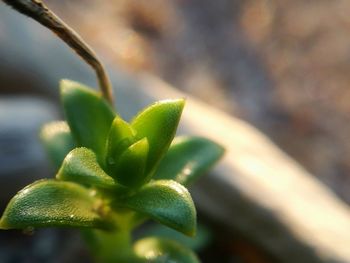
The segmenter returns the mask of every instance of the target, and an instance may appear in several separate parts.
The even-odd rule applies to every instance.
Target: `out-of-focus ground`
[[[106,57],[133,70],[143,70],[152,72],[174,85],[226,111],[249,121],[269,135],[274,141],[309,170],[332,188],[342,198],[350,202],[350,104],[350,37],[348,33],[350,26],[350,2],[345,0],[328,1],[320,0],[300,0],[294,1],[272,0],[249,0],[244,1],[230,0],[183,0],[165,1],[161,0],[57,1],[52,0],[48,2]]]
[[[209,103],[251,123],[270,136],[278,145],[329,186],[343,199],[350,203],[350,141],[348,137],[350,133],[350,90],[347,86],[350,80],[350,37],[348,33],[350,26],[350,2],[346,0],[297,0],[293,1],[279,0],[175,0],[171,1],[157,0],[47,0],[48,4],[86,39],[102,57],[133,71],[149,71],[177,87],[190,93]],[[13,68],[14,76],[4,74],[0,67],[0,80],[7,83],[0,87],[0,94],[25,94],[38,92],[29,80],[35,79],[35,73],[28,69]],[[265,262],[259,250],[255,251],[246,243],[235,242],[225,250],[238,251],[243,262]],[[62,243],[60,237],[52,237],[52,232],[40,232],[47,239],[54,238],[53,242],[33,242],[34,250],[28,246],[28,250],[38,252],[37,258],[46,258],[39,253],[46,250],[39,246]],[[0,23],[0,35],[8,33],[8,27]],[[0,250],[2,256],[4,250],[17,248],[10,245]],[[25,259],[28,251],[24,251],[18,258]],[[13,53],[14,59],[20,60],[22,56]],[[44,57],[49,51],[42,47]],[[71,262],[58,258],[56,262]],[[40,91],[40,96],[46,96],[46,92]]]

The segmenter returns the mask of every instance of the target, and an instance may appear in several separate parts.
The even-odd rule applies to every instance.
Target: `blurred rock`
[[[342,201],[323,184],[272,143],[266,136],[246,122],[228,115],[176,90],[155,78],[146,75],[139,77],[139,86],[135,88],[139,93],[143,93],[142,100],[147,101],[167,98],[186,97],[186,105],[180,125],[182,132],[203,136],[214,140],[225,147],[226,152],[223,158],[209,176],[203,177],[199,183],[193,186],[193,195],[197,201],[197,206],[213,221],[218,223],[229,233],[238,233],[250,239],[276,258],[276,262],[295,263],[345,263],[350,262],[350,207]],[[153,93],[148,92],[152,88]]]
[[[0,182],[1,188],[6,190],[0,191],[0,199],[7,202],[11,196],[27,184],[32,182],[37,179],[44,177],[53,176],[48,174],[48,162],[42,146],[39,141],[38,134],[40,127],[47,122],[58,118],[58,114],[56,108],[50,103],[42,99],[31,97],[0,97]]]
[[[92,263],[90,254],[86,251],[84,242],[80,237],[78,231],[63,229],[56,229],[51,228],[47,229],[42,229],[29,233],[24,233],[21,231],[1,231],[0,248],[0,253],[1,263],[78,263],[76,262]]]

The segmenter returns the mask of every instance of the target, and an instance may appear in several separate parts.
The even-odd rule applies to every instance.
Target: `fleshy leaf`
[[[198,223],[195,237],[190,237],[186,236],[179,232],[166,226],[159,224],[155,224],[148,226],[146,226],[142,233],[140,237],[143,238],[151,236],[160,238],[164,238],[173,240],[197,252],[203,250],[212,240],[212,235],[209,228],[203,225],[199,224]]]
[[[78,146],[82,146],[93,150],[96,154],[100,164],[104,166],[104,162],[106,147],[105,147],[108,134],[115,115],[113,110],[100,94],[79,83],[67,80],[63,80],[61,83],[61,96],[68,124],[76,141]]]
[[[195,234],[196,226],[196,211],[190,194],[186,188],[177,182],[170,180],[160,180],[158,181],[153,181],[143,186],[133,195],[126,198],[120,202],[119,206],[125,206],[139,212],[147,215],[159,222],[177,230],[187,235],[192,236]]]
[[[114,170],[114,176],[120,184],[130,187],[135,187],[140,185],[144,183],[145,179],[145,170],[149,148],[148,142],[146,138],[141,139],[143,140],[138,141],[125,150],[119,159],[116,165],[116,170]]]
[[[177,137],[171,145],[167,153],[161,162],[155,175],[154,179],[172,179],[186,186],[192,183],[205,172],[223,155],[224,149],[213,141],[204,138],[196,137]]]
[[[172,240],[151,237],[149,238],[141,239],[135,243],[134,248],[136,254],[140,257],[146,258],[147,262],[154,263],[174,262],[189,263],[200,263],[198,257],[188,248]]]
[[[96,157],[95,153],[91,150],[83,147],[72,150],[66,157],[60,169],[56,176],[57,179],[67,181],[74,181],[79,183],[98,186],[103,187],[111,187],[116,186],[114,179],[105,173],[98,163]]]
[[[120,157],[123,152],[132,144],[137,140],[134,137],[135,133],[129,124],[122,119],[118,116],[116,116],[111,126],[108,137],[107,144],[107,162],[108,168],[112,170],[115,169],[116,162]]]
[[[139,139],[146,137],[149,143],[149,152],[146,170],[146,173],[153,172],[156,166],[167,150],[175,134],[185,102],[182,98],[177,100],[167,100],[158,102],[148,107],[138,114],[131,123],[137,134],[136,135]]]
[[[103,209],[101,209],[102,204],[101,200],[93,196],[90,190],[77,184],[70,182],[64,182],[53,180],[40,180],[26,187],[16,194],[9,203],[1,219],[0,224],[0,229],[21,229],[31,227],[50,227],[54,226],[71,227],[107,227],[108,224],[104,223],[100,214]]]
[[[45,147],[50,158],[57,169],[60,167],[66,155],[75,147],[75,143],[68,126],[66,122],[62,121],[55,121],[57,122],[46,123],[42,128],[40,133],[40,137],[45,146]]]

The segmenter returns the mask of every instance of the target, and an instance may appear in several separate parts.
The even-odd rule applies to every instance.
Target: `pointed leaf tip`
[[[180,118],[184,107],[185,101],[184,99],[178,99],[176,100],[168,100],[160,101],[146,108],[137,115],[131,123],[131,127],[135,129],[137,138],[142,138],[147,137],[150,147],[146,171],[152,173],[159,162],[166,152],[171,142],[175,135]]]
[[[123,152],[136,141],[135,134],[135,132],[128,123],[118,116],[116,116],[113,121],[110,129],[107,141],[107,154],[106,158],[107,166],[110,170],[114,170],[117,162]]]
[[[113,178],[106,174],[103,169],[99,165],[95,153],[89,149],[82,147],[80,148],[76,148],[69,153],[64,160],[62,165],[59,171],[56,176],[57,179],[61,180],[78,182],[78,183],[103,187],[110,187],[117,186]]]
[[[115,113],[106,100],[98,93],[81,84],[71,81],[65,80],[61,82],[61,96],[67,120],[73,136],[77,142],[78,146],[82,146],[93,150],[96,154],[101,165],[104,165],[105,151],[106,151],[105,147],[107,138]]]

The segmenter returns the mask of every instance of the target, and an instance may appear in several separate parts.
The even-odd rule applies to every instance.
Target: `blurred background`
[[[159,77],[172,85],[232,115],[240,118],[254,125],[325,184],[345,202],[350,203],[350,85],[350,2],[346,0],[244,0],[99,0],[73,0],[69,1],[47,0],[47,4],[87,40],[108,65],[116,65],[122,73],[147,72]],[[58,105],[58,81],[62,78],[69,78],[95,85],[94,75],[81,61],[47,30],[0,3],[0,174],[1,178],[0,192],[2,209],[10,197],[22,186],[36,178],[48,177],[50,167],[37,140],[36,134],[41,124],[49,120],[61,118],[62,114]],[[56,251],[55,247],[61,246],[67,235],[74,239],[76,235],[64,231],[53,234],[51,229],[18,241],[20,233],[0,234],[3,240],[0,248],[1,262],[76,262]],[[238,238],[230,241],[229,250],[234,251],[228,262],[275,262],[247,240]],[[65,247],[68,251],[76,249],[85,255],[81,246],[77,248]],[[23,246],[25,252],[18,252],[14,244]],[[26,253],[31,253],[31,260],[25,257]],[[121,73],[111,72],[115,76]],[[57,257],[54,261],[50,255]]]

